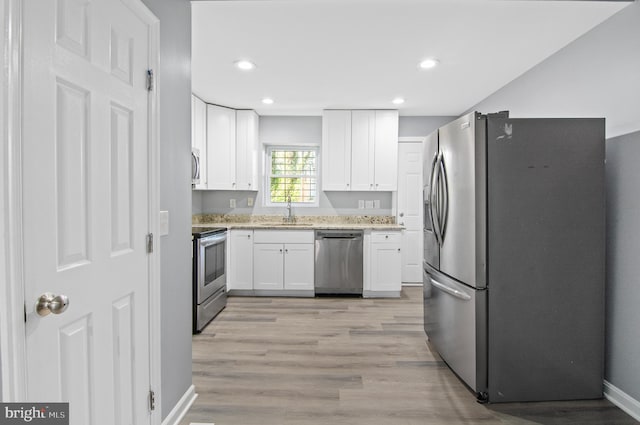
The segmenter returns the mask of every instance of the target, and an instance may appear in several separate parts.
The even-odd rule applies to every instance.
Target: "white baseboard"
[[[640,421],[640,402],[612,384],[605,380],[604,383],[604,394],[607,399],[638,421]]]
[[[415,283],[403,282],[402,285],[404,287],[421,287],[424,285],[421,283]]]
[[[179,425],[180,422],[184,417],[198,396],[195,392],[195,386],[191,385],[164,420],[162,421],[162,425]]]

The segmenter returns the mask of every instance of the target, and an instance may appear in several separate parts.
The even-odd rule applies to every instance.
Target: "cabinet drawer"
[[[314,244],[314,230],[254,230],[254,243],[307,243]]]
[[[399,244],[401,241],[401,233],[396,231],[391,231],[387,232],[371,232],[371,243],[395,243]]]

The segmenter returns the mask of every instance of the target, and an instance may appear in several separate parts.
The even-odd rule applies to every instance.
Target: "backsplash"
[[[312,224],[395,224],[395,217],[391,216],[376,216],[360,215],[338,216],[334,215],[328,216],[308,216],[295,216],[295,223]],[[236,214],[194,214],[192,217],[192,224],[223,223],[278,223],[283,221],[282,215],[258,215]]]

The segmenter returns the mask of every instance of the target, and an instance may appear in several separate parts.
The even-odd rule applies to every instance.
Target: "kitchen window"
[[[281,206],[287,204],[290,196],[291,203],[300,206],[318,206],[318,147],[298,147],[287,146],[283,147],[267,147],[267,181],[265,187],[269,189],[264,192],[267,194],[266,205]]]

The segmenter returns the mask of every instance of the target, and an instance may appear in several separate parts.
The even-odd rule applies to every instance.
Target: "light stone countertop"
[[[382,230],[399,231],[405,227],[395,223],[395,217],[389,216],[296,216],[293,223],[285,223],[282,216],[270,215],[243,215],[221,214],[201,214],[193,216],[192,225],[199,227],[224,227],[228,229],[251,229],[290,230],[294,229],[307,230],[314,230],[318,229],[331,230],[351,229],[360,230]]]
[[[207,223],[193,224],[194,227],[223,227],[229,229],[235,229],[254,230],[258,229],[273,230],[340,230],[344,229],[365,230],[387,230],[400,231],[405,227],[397,224],[367,224],[361,223],[357,224],[351,223],[346,224],[324,223],[245,223],[222,222],[220,223]]]

